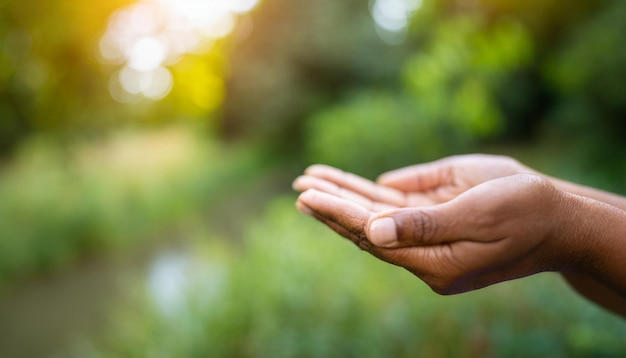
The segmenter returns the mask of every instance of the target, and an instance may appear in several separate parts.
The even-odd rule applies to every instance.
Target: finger
[[[369,199],[374,202],[386,203],[393,206],[399,207],[406,206],[407,199],[404,193],[395,189],[378,185],[369,180],[351,173],[345,172],[339,169],[324,165],[317,164],[306,169],[305,174],[311,176],[317,177],[333,183],[338,186],[344,188],[361,195]]]
[[[431,190],[446,185],[453,184],[453,175],[452,167],[445,164],[445,160],[440,160],[435,162],[415,165],[387,172],[380,175],[377,179],[378,184],[404,191],[413,191],[418,192]]]
[[[383,248],[373,245],[365,235],[365,231],[360,229],[361,223],[349,222],[349,228],[344,227],[333,219],[329,218],[325,208],[329,205],[337,206],[331,203],[335,200],[342,200],[329,198],[323,193],[317,193],[313,189],[307,191],[301,195],[296,203],[297,208],[301,211],[315,218],[326,225],[340,235],[348,239],[361,249],[370,253],[380,259],[395,265],[401,266],[406,268],[420,278],[427,280],[431,272],[435,271],[433,263],[433,255],[430,254],[431,249],[438,246],[416,246],[397,249],[391,249]],[[311,209],[308,205],[315,206],[317,210]],[[328,200],[322,203],[321,200]],[[356,211],[363,211],[357,208]],[[364,211],[361,215],[365,215]]]
[[[372,212],[358,204],[314,189],[310,189],[301,194],[298,198],[297,204],[299,208],[303,206],[311,212],[316,218],[329,226],[336,231],[337,227],[342,227],[341,232],[338,231],[339,234],[349,239],[358,245],[361,240],[366,238],[365,229],[368,219]]]
[[[356,244],[362,241],[367,241],[367,239],[363,236],[356,235],[335,223],[329,220],[325,217],[317,213],[313,210],[305,205],[301,201],[297,201],[296,206],[300,211],[315,218],[329,227],[337,233],[342,236],[348,239]]]
[[[436,245],[458,241],[467,240],[473,241],[476,231],[476,226],[480,224],[480,220],[475,220],[472,208],[458,201],[455,201],[428,207],[417,207],[391,210],[372,215],[368,221],[366,232],[371,242],[380,247],[389,248],[395,248],[413,246],[423,246]]]
[[[315,189],[359,204],[374,212],[378,212],[395,208],[395,206],[386,203],[376,202],[364,196],[345,188],[339,186],[332,182],[312,176],[304,175],[295,179],[293,183],[293,189],[300,191],[305,191],[311,189]]]
[[[360,236],[357,236],[352,233],[348,231],[343,227],[331,221],[328,221],[324,223],[334,231],[340,235],[349,239],[357,246],[362,250],[367,251],[375,255],[377,254],[373,250],[374,247],[364,235]]]

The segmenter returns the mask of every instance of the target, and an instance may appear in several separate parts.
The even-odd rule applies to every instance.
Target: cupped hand
[[[306,176],[295,181],[294,187],[307,190],[298,197],[297,206],[304,212],[313,216],[376,257],[388,262],[405,268],[423,280],[435,291],[442,294],[453,294],[481,288],[499,282],[517,278],[548,270],[561,270],[567,266],[569,257],[568,244],[561,241],[567,210],[565,195],[542,177],[528,174],[511,175],[477,184],[482,178],[476,177],[474,182],[468,180],[460,181],[449,175],[432,176],[432,182],[396,180],[403,176],[393,172],[384,176],[380,181],[392,183],[391,187],[381,186],[350,174],[345,174],[341,182],[347,185],[339,187],[331,180],[316,181]],[[435,182],[448,183],[448,189],[425,194],[416,191],[408,194],[394,188],[403,187],[412,190],[432,187]],[[412,206],[407,203],[431,200],[430,206]],[[452,195],[463,186],[470,188],[447,200],[443,194]],[[437,199],[443,203],[435,205]]]
[[[434,203],[440,203],[450,200],[465,191],[489,180],[524,173],[539,174],[511,157],[482,154],[470,154],[448,157],[432,162],[410,166],[385,173],[378,178],[377,183],[406,193],[417,193]]]
[[[626,198],[618,195],[543,175],[508,157],[487,155],[462,155],[396,170],[381,175],[376,183],[329,166],[314,165],[294,181],[294,188],[302,192],[296,204],[300,210],[313,216],[376,257],[407,269],[425,281],[434,291],[444,294],[459,293],[543,271],[560,271],[570,285],[580,293],[611,311],[626,317],[626,278],[623,267]]]
[[[294,189],[301,191],[315,189],[350,200],[365,206],[374,211],[379,211],[393,208],[431,205],[445,202],[457,196],[463,192],[477,185],[489,180],[512,175],[526,173],[536,174],[538,173],[511,158],[503,156],[474,154],[448,157],[437,161],[407,167],[382,174],[375,183],[351,173],[344,172],[336,168],[324,165],[313,165],[306,170],[304,175],[297,178],[294,182]]]

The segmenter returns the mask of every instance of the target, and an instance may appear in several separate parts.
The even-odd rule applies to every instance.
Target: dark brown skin
[[[294,188],[301,192],[296,206],[380,259],[405,268],[427,283],[436,293],[455,294],[482,288],[489,285],[546,271],[560,272],[569,284],[581,294],[621,316],[626,316],[626,198],[543,175],[508,157],[485,155],[467,155],[446,158],[430,163],[404,168],[381,175],[376,183],[338,169],[322,165],[313,165],[294,181]]]

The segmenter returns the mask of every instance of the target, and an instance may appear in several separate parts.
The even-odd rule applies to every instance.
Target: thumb
[[[386,248],[395,248],[411,246],[420,246],[435,245],[453,241],[468,240],[468,229],[459,227],[461,222],[453,207],[447,203],[439,205],[426,207],[418,207],[390,210],[371,215],[368,220],[366,230],[368,238],[374,245]],[[467,223],[471,221],[463,220]]]

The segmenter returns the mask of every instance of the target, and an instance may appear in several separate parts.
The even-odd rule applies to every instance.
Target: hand
[[[437,161],[407,167],[382,174],[377,180],[378,184],[409,193],[418,193],[428,202],[435,204],[447,201],[475,186],[489,180],[523,173],[538,174],[537,172],[523,165],[513,158],[503,156],[476,154],[446,157]]]
[[[420,277],[438,293],[457,293],[545,270],[560,270],[566,280],[577,292],[612,311],[626,318],[626,272],[621,268],[626,247],[621,238],[626,231],[624,213],[626,209],[625,197],[546,176],[536,177],[539,173],[508,157],[485,155],[467,155],[445,158],[435,162],[413,166],[389,172],[380,176],[377,184],[355,175],[328,166],[314,165],[294,181],[294,189],[304,191],[296,204],[301,210],[315,217],[365,250],[384,260],[406,268]],[[397,230],[383,230],[384,225],[376,225],[376,218],[392,218]],[[557,204],[558,211],[544,210]]]
[[[450,171],[433,170],[429,180],[416,181],[400,180],[402,172],[392,172],[382,177],[381,182],[387,180],[397,187],[431,190],[406,193],[376,184],[350,174],[342,174],[344,187],[322,178],[300,177],[293,185],[298,189],[306,191],[300,195],[297,204],[300,210],[313,216],[376,257],[407,269],[423,280],[435,291],[442,294],[451,294],[477,289],[499,282],[529,275],[542,271],[567,269],[573,250],[569,250],[572,243],[561,239],[568,217],[565,193],[558,190],[542,177],[534,175],[513,175],[477,184],[489,174],[482,171],[483,176],[477,175],[471,180],[460,180]],[[446,201],[437,205],[391,209],[389,207],[429,201]],[[322,169],[330,173],[334,169],[315,167],[308,174]],[[463,187],[470,188],[447,200]]]
[[[314,165],[307,169],[304,176],[297,178],[293,185],[296,190],[317,189],[370,207],[376,211],[399,207],[408,207],[438,204],[450,200],[470,188],[489,180],[516,174],[527,173],[537,174],[538,173],[511,158],[503,156],[473,154],[469,155],[448,157],[434,162],[407,167],[382,174],[378,179],[376,185],[370,181],[352,174],[343,172],[338,169],[323,165]]]

